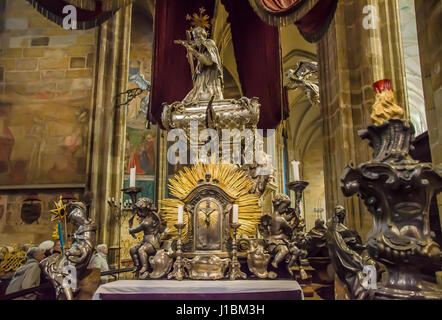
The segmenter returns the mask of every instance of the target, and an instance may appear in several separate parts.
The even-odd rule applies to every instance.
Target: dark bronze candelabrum
[[[132,208],[135,208],[135,206],[137,199],[137,195],[143,190],[139,187],[128,187],[130,188],[125,188],[121,190],[126,194],[129,195],[130,198],[132,203]]]
[[[299,214],[300,214],[300,204],[302,199],[303,193],[303,192],[309,184],[308,182],[304,181],[293,181],[286,184],[286,187],[295,192],[295,212]]]
[[[231,226],[233,230],[232,247],[232,254],[230,268],[230,272],[229,276],[230,280],[242,279],[246,279],[246,274],[240,270],[240,264],[237,255],[237,240],[236,242],[237,234],[237,229],[242,225],[238,223],[231,223],[230,226]]]
[[[182,259],[182,229],[186,226],[184,225],[186,224],[182,223],[180,224],[176,224],[174,225],[178,232],[177,246],[176,253],[176,259],[173,266],[173,271],[168,275],[168,279],[175,279],[181,281],[184,277],[186,273],[184,267],[184,265]]]
[[[420,270],[423,266],[441,268],[441,252],[439,246],[432,238],[429,220],[429,209],[432,198],[442,190],[442,177],[434,169],[431,163],[421,163],[410,156],[414,134],[414,129],[408,121],[397,119],[391,119],[380,125],[372,125],[358,133],[362,138],[370,140],[370,145],[374,150],[373,159],[356,167],[349,166],[344,170],[341,180],[341,187],[344,195],[348,197],[357,194],[364,202],[369,212],[373,215],[374,221],[373,228],[369,234],[366,246],[369,256],[375,261],[386,266],[387,272],[384,278],[370,294],[375,299],[442,299],[442,290],[432,283],[424,281]],[[352,284],[347,284],[350,293],[365,291],[357,281]],[[342,274],[356,273],[352,270],[343,270]],[[346,255],[342,249],[338,254]],[[337,243],[336,248],[341,249]]]
[[[115,252],[114,261],[117,261],[117,265],[119,270],[121,267],[121,231],[125,216],[124,217],[123,212],[134,211],[135,205],[137,198],[137,194],[141,192],[142,188],[133,187],[127,188],[121,190],[125,193],[129,195],[131,199],[131,203],[124,203],[123,204],[121,200],[117,200],[113,197],[108,199],[108,204],[111,210],[112,216],[117,219],[119,229],[118,236],[118,247]],[[118,273],[118,280],[120,276]]]

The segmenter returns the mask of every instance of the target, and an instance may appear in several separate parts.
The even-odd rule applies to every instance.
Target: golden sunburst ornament
[[[177,222],[177,216],[178,206],[185,205],[184,200],[195,188],[199,186],[198,182],[204,179],[209,174],[213,180],[218,180],[217,185],[229,195],[239,207],[239,222],[241,225],[238,231],[239,236],[243,234],[251,237],[255,236],[258,223],[262,214],[258,196],[255,194],[248,193],[254,182],[248,178],[243,171],[239,170],[237,166],[229,164],[204,164],[200,163],[190,167],[186,167],[169,180],[169,189],[172,196],[176,197],[160,201],[160,209],[163,214],[163,218],[166,222],[172,236],[177,236],[177,232],[174,226]],[[187,239],[188,228],[190,216],[184,207],[183,221],[185,225],[182,235],[184,239]],[[210,221],[211,225],[214,222]]]
[[[202,8],[199,9],[199,14],[195,13],[191,14],[193,15],[187,14],[186,16],[186,20],[191,22],[191,30],[195,29],[195,28],[199,27],[203,28],[209,33],[211,27],[209,15],[205,14],[206,10],[203,6]]]
[[[62,222],[65,217],[66,210],[66,206],[63,202],[62,196],[60,194],[59,201],[55,202],[54,200],[55,209],[50,210],[51,215],[52,213],[51,221],[56,221]]]

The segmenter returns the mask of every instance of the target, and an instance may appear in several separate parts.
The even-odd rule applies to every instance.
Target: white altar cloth
[[[291,280],[237,280],[233,281],[225,280],[212,281],[192,280],[185,280],[181,281],[171,280],[121,280],[101,285],[93,295],[93,300],[109,299],[118,300],[126,299],[137,300],[161,300],[172,299],[176,300],[197,299],[222,300],[235,299],[265,300],[269,299],[300,300],[304,299],[302,290],[298,282]]]

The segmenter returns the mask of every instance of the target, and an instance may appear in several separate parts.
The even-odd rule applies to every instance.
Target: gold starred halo
[[[191,22],[191,31],[196,28],[199,27],[204,28],[209,35],[211,26],[210,22],[210,18],[209,15],[205,14],[206,10],[204,7],[200,8],[199,9],[199,14],[195,13],[191,14],[193,15],[187,14],[186,16],[186,20]]]
[[[66,210],[66,206],[63,202],[62,196],[60,195],[59,199],[56,203],[54,200],[55,209],[50,210],[51,215],[52,213],[51,221],[55,221],[57,220],[60,222],[62,222],[65,217]]]
[[[251,180],[246,177],[245,173],[237,168],[237,166],[229,164],[204,164],[200,163],[190,167],[186,167],[169,180],[169,189],[171,194],[174,198],[165,199],[160,201],[160,209],[166,222],[170,233],[173,237],[177,237],[177,232],[174,226],[177,222],[177,213],[179,204],[184,206],[184,199],[199,185],[198,181],[205,179],[206,174],[210,174],[213,180],[220,181],[217,185],[227,193],[234,201],[239,206],[238,221],[241,225],[238,231],[239,235],[255,236],[258,223],[261,216],[262,212],[258,196],[255,194],[250,194],[249,191],[253,184]],[[190,216],[184,207],[183,221],[185,225],[182,235],[185,240],[188,236],[188,229]]]

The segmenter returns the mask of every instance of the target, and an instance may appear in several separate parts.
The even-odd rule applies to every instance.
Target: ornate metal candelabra
[[[375,260],[387,266],[387,276],[375,292],[375,299],[385,299],[442,298],[442,291],[431,284],[423,281],[419,268],[424,265],[441,266],[441,252],[439,246],[433,241],[429,224],[429,208],[430,202],[434,195],[440,192],[442,188],[442,178],[433,168],[431,163],[421,163],[412,159],[409,153],[413,139],[414,130],[408,121],[397,119],[391,119],[381,125],[372,125],[358,134],[363,138],[370,140],[370,145],[374,150],[373,160],[362,164],[356,168],[349,166],[344,170],[341,180],[342,191],[347,197],[357,193],[364,201],[375,222],[366,244],[369,255]]]
[[[289,182],[286,187],[295,192],[295,210],[299,215],[300,213],[300,204],[302,199],[303,193],[303,192],[309,184],[308,182],[304,181],[292,181],[294,182]]]
[[[236,240],[237,234],[237,229],[242,225],[238,223],[231,223],[231,226],[233,230],[232,247],[232,253],[230,270],[230,274],[229,276],[230,280],[242,279],[246,279],[246,274],[240,270],[240,265],[239,261],[237,257],[237,244]]]
[[[291,190],[295,192],[295,206],[294,211],[297,218],[294,226],[296,233],[303,232],[305,228],[305,219],[301,217],[301,202],[303,194],[303,192],[309,184],[308,182],[304,181],[294,181],[289,183],[285,186]]]
[[[175,279],[181,281],[184,277],[186,273],[185,274],[184,265],[182,259],[182,230],[185,226],[184,222],[183,224],[174,224],[175,227],[178,231],[177,247],[176,252],[176,260],[174,263],[173,267],[173,271],[168,275],[168,279]]]
[[[130,196],[132,203],[132,208],[134,208],[137,200],[137,194],[141,192],[143,190],[139,187],[129,187],[121,190],[126,194]]]

